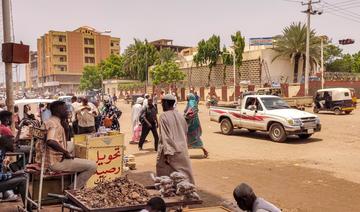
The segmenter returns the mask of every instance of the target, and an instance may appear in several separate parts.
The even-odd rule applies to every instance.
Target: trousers
[[[24,176],[16,176],[4,181],[1,181],[0,184],[0,192],[4,192],[8,190],[14,190],[21,195],[22,200],[23,204],[25,204],[26,188],[26,177]],[[31,207],[31,204],[29,202],[28,207],[28,211]]]
[[[153,125],[150,127],[146,124],[143,124],[142,126],[142,130],[140,139],[139,144],[139,148],[142,149],[144,143],[146,138],[150,131],[152,132],[154,139],[154,145],[155,151],[157,151],[159,138],[157,131],[157,128],[155,124],[151,124]]]
[[[77,178],[77,184],[76,188],[79,189],[84,187],[91,176],[96,173],[97,167],[95,161],[86,160],[86,159],[75,158],[73,159],[64,159],[63,161],[55,163],[50,166],[50,169],[54,171],[71,172],[76,172],[78,173]],[[72,184],[68,187],[73,188],[73,184]]]

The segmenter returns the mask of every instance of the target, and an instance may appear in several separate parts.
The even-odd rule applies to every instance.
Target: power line
[[[336,12],[328,11],[326,12],[335,16],[343,18],[357,23],[360,23],[360,20],[351,18],[346,16],[337,14]]]
[[[360,2],[356,0],[349,0],[347,1],[335,3],[333,3],[333,5],[340,6],[348,6],[352,4],[356,4]],[[324,7],[328,7],[330,6],[326,6]]]
[[[331,4],[325,1],[322,2],[325,2],[323,3],[332,7],[332,9],[336,9],[340,11],[343,11],[349,13],[348,15],[351,15],[360,17],[360,15],[351,11],[340,7],[336,5]]]
[[[283,0],[283,1],[295,3],[301,3],[301,1],[293,0]]]

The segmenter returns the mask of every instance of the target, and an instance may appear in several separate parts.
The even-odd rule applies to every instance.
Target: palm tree
[[[305,64],[306,54],[306,36],[307,32],[306,25],[300,23],[293,23],[289,26],[283,29],[283,34],[275,37],[274,40],[274,49],[278,54],[274,57],[272,61],[273,61],[281,57],[289,57],[294,63],[294,78],[293,82],[296,83],[298,82],[299,63],[301,58],[302,58]],[[318,61],[320,57],[320,39],[316,35],[315,31],[311,29],[310,34],[310,65],[318,64]],[[305,67],[303,64],[303,74]]]

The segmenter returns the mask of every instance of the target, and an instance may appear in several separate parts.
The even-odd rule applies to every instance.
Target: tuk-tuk
[[[314,97],[314,110],[313,108],[314,113],[318,113],[321,111],[329,111],[333,112],[337,115],[341,115],[344,111],[345,114],[349,114],[354,110],[356,106],[353,102],[352,93],[350,89],[346,88],[330,88],[328,89],[322,89],[317,91]]]

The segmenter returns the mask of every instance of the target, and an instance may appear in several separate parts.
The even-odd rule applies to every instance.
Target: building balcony
[[[66,46],[67,44],[65,40],[61,41],[57,40],[53,40],[52,43],[53,45],[57,45]]]
[[[53,64],[56,65],[67,65],[67,61],[55,61],[57,60],[53,61]]]
[[[53,55],[67,55],[67,52],[65,51],[53,51]]]

